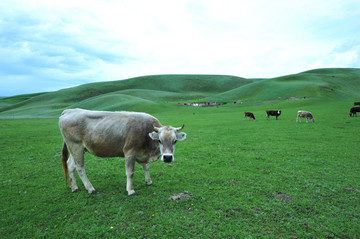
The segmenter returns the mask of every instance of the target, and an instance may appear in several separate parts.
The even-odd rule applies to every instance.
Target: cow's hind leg
[[[74,172],[74,166],[79,175],[79,176],[83,183],[87,191],[91,194],[95,194],[97,193],[87,177],[84,166],[84,149],[82,145],[73,145],[71,146],[73,147],[69,148],[73,158],[72,163],[73,161],[74,165],[75,166],[71,165],[71,169],[69,166],[69,171],[73,170]],[[73,181],[74,179],[75,181],[75,176],[73,172]],[[72,188],[73,193],[74,192],[74,188]],[[74,180],[75,185],[77,184]]]
[[[145,175],[145,179],[146,183],[148,186],[152,185],[152,181],[150,177],[149,170],[149,163],[147,164],[142,165]]]
[[[67,161],[67,165],[69,172],[70,187],[73,193],[78,191],[78,187],[76,183],[76,179],[75,170],[76,168],[73,156],[70,154],[69,160]]]
[[[76,167],[78,173],[83,183],[89,194],[96,194],[98,193],[92,185],[87,177],[84,166],[83,165],[80,167]]]

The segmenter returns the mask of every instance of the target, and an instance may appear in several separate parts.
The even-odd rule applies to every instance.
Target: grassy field
[[[148,108],[163,124],[179,126],[184,122],[187,139],[177,144],[174,163],[168,165],[158,161],[150,164],[150,172],[154,185],[146,186],[142,168],[137,164],[134,179],[137,197],[127,197],[124,159],[115,158],[103,159],[85,154],[85,166],[89,179],[100,193],[96,195],[89,195],[79,181],[80,192],[74,193],[64,187],[64,179],[60,157],[56,154],[61,151],[62,142],[57,119],[0,119],[0,181],[2,185],[0,200],[0,238],[7,238],[108,238],[112,237],[127,238],[347,238],[358,238],[360,234],[360,179],[359,148],[360,118],[349,118],[348,113],[353,101],[329,100],[325,98],[278,102],[270,106],[263,104],[226,105],[221,107],[203,108],[166,106],[162,112],[159,108]],[[315,123],[296,123],[296,112],[301,109],[314,113]],[[265,109],[280,109],[284,112],[278,119],[265,120]],[[185,200],[169,200],[170,195],[187,191],[192,196]],[[243,111],[253,111],[257,121],[243,120]]]

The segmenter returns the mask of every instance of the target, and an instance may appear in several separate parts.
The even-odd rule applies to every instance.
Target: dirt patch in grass
[[[283,200],[288,201],[292,198],[290,195],[287,195],[277,191],[273,192],[272,191],[272,195],[273,195]]]
[[[350,193],[354,193],[359,192],[359,190],[355,188],[346,188],[345,187],[344,192]]]
[[[189,191],[183,191],[185,192],[181,192],[176,194],[172,194],[169,198],[169,200],[173,201],[180,200],[187,200],[194,197],[195,196],[189,193],[187,192]]]

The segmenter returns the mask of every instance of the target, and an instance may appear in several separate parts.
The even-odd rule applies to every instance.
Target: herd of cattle
[[[164,126],[154,117],[145,113],[125,112],[92,111],[80,109],[69,109],[62,112],[59,121],[59,125],[61,133],[63,137],[62,162],[65,178],[65,185],[67,186],[68,177],[72,192],[78,192],[75,174],[77,172],[87,191],[91,194],[96,194],[97,192],[87,177],[84,166],[84,153],[87,152],[99,157],[125,157],[125,164],[127,180],[126,189],[129,195],[135,195],[133,183],[134,168],[136,162],[142,165],[145,175],[145,181],[148,186],[152,184],[149,172],[149,163],[160,158],[163,162],[168,163],[174,161],[175,143],[186,139],[186,133],[180,132],[184,127],[184,124],[180,127]],[[314,123],[314,117],[309,111],[298,111],[296,122],[301,121],[301,118],[306,118],[306,123],[309,119]],[[281,110],[266,110],[266,116],[268,120],[273,115],[277,119],[281,114]],[[360,112],[360,102],[355,102],[355,106],[350,109],[350,117],[355,116],[357,112]],[[245,118],[249,117],[255,120],[254,114],[250,112],[245,112]]]
[[[296,122],[300,121],[301,123],[301,118],[305,118],[307,123],[310,119],[314,124],[315,120],[311,112],[300,110],[297,113],[297,115]],[[350,117],[354,117],[355,116],[357,117],[356,113],[359,112],[360,112],[360,102],[354,102],[354,106],[350,109],[350,114],[349,112]],[[275,116],[277,121],[278,118],[281,114],[281,110],[266,110],[266,118],[270,120],[270,116]],[[253,113],[249,112],[244,112],[244,119],[247,119],[248,117],[254,120],[255,120],[255,117]]]
[[[309,119],[310,120],[314,123],[314,118],[311,112],[300,110],[297,113],[297,117],[296,122],[300,121],[301,123],[301,118],[305,118],[307,123]],[[266,118],[269,119],[270,119],[270,116],[275,116],[277,121],[278,118],[281,114],[281,110],[266,110]],[[254,120],[255,120],[255,117],[253,113],[249,112],[244,112],[244,119],[247,119],[248,117]]]

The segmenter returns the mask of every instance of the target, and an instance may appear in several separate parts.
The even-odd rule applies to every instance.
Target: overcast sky
[[[296,73],[310,69],[328,67],[360,67],[360,0],[195,0],[191,1],[153,0],[98,0],[31,0],[27,1],[13,0],[0,0],[0,97],[28,93],[51,91],[92,82],[119,80],[139,76],[157,74],[223,74],[251,78],[267,78]]]

